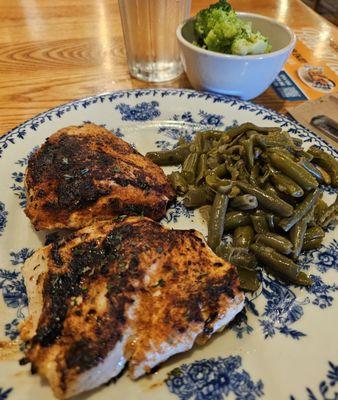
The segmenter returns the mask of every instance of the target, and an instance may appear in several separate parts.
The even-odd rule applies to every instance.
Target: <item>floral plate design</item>
[[[79,397],[76,399],[146,399],[219,400],[224,399],[249,400],[261,399],[283,400],[338,400],[338,348],[337,343],[338,321],[337,315],[338,305],[338,228],[330,225],[321,249],[301,255],[301,266],[312,275],[314,283],[311,288],[299,288],[281,283],[265,273],[261,275],[262,289],[246,298],[246,311],[237,316],[226,331],[217,335],[206,345],[171,359],[152,375],[133,382],[125,375],[115,382]],[[27,314],[27,296],[20,270],[23,262],[44,242],[44,233],[34,231],[23,211],[26,200],[23,181],[28,157],[51,134],[63,127],[91,122],[102,125],[131,144],[143,154],[151,150],[172,148],[180,136],[191,139],[196,131],[206,129],[224,130],[231,126],[249,121],[262,126],[279,126],[302,140],[305,147],[315,144],[337,157],[337,152],[321,139],[292,120],[260,106],[228,97],[189,90],[167,89],[146,89],[108,93],[65,104],[43,113],[22,124],[0,138],[0,342],[18,339],[18,327]],[[53,399],[52,391],[39,377],[30,375],[29,366],[19,366],[18,360],[0,360],[0,400]],[[206,227],[199,212],[186,209],[179,198],[169,209],[162,223],[176,229],[196,228],[206,235]],[[323,196],[330,202],[334,200],[336,189],[328,188]],[[169,172],[172,168],[167,167],[164,171]]]

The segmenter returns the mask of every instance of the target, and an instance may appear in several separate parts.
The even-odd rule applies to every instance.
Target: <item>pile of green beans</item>
[[[301,271],[296,262],[301,252],[320,247],[325,234],[323,229],[335,220],[338,214],[338,197],[330,207],[322,198],[323,193],[319,185],[327,185],[338,186],[338,161],[315,145],[306,150],[302,146],[302,141],[291,137],[287,132],[275,127],[259,127],[251,123],[245,123],[225,131],[207,131],[197,132],[192,142],[186,142],[181,139],[173,150],[147,153],[147,157],[159,165],[181,165],[182,169],[169,175],[171,183],[178,195],[182,196],[185,207],[194,208],[205,206],[209,207],[208,230],[208,244],[219,256],[234,264],[238,269],[241,286],[244,290],[253,291],[259,289],[258,266],[264,267],[278,278],[289,283],[308,286],[312,284],[311,278]],[[232,234],[232,245],[225,245],[222,241],[223,234]]]

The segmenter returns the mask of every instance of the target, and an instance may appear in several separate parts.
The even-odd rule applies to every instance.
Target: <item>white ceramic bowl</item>
[[[195,40],[193,24],[194,18],[186,20],[177,29],[177,37],[180,45],[182,62],[186,73],[191,84],[195,89],[209,91],[236,96],[246,100],[256,97],[269,87],[280,71],[295,46],[296,37],[289,27],[273,19],[256,14],[237,12],[239,18],[251,22],[253,31],[260,31],[263,35],[268,37],[273,49],[269,54],[243,56],[223,54],[201,48],[191,43]]]

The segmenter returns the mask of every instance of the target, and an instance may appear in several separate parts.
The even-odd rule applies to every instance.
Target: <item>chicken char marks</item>
[[[124,214],[131,215],[137,215],[141,214],[157,220],[165,215],[167,203],[173,200],[174,192],[160,167],[145,158],[124,141],[120,139],[104,128],[93,124],[86,124],[78,127],[74,126],[62,129],[48,138],[38,151],[31,156],[26,173],[25,185],[27,192],[27,206],[25,212],[37,229],[70,228],[79,228],[89,224],[98,218],[106,218],[111,216]]]
[[[215,255],[205,243],[202,235],[195,231],[170,230],[147,218],[138,217],[118,218],[113,222],[99,221],[39,250],[25,262],[23,270],[29,301],[29,318],[21,330],[22,338],[28,343],[26,354],[34,369],[47,378],[55,394],[61,398],[67,398],[100,385],[119,374],[127,362],[131,378],[138,378],[174,354],[189,350],[196,340],[205,340],[214,332],[224,327],[243,307],[244,297],[240,290],[236,269]]]

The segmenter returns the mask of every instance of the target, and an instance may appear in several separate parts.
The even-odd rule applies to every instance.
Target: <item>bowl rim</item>
[[[260,54],[256,55],[239,55],[227,54],[205,49],[204,49],[193,44],[183,37],[182,32],[183,27],[190,21],[195,19],[195,16],[189,18],[185,20],[177,27],[176,34],[177,38],[180,43],[194,51],[207,55],[219,58],[230,59],[240,59],[249,60],[270,58],[276,56],[283,54],[288,51],[293,49],[295,45],[297,39],[295,34],[290,27],[283,23],[276,20],[276,19],[259,14],[255,13],[245,12],[235,12],[239,16],[246,17],[250,18],[251,17],[259,18],[268,21],[274,25],[278,25],[286,31],[290,36],[290,40],[288,44],[284,47],[278,50],[267,53]]]

